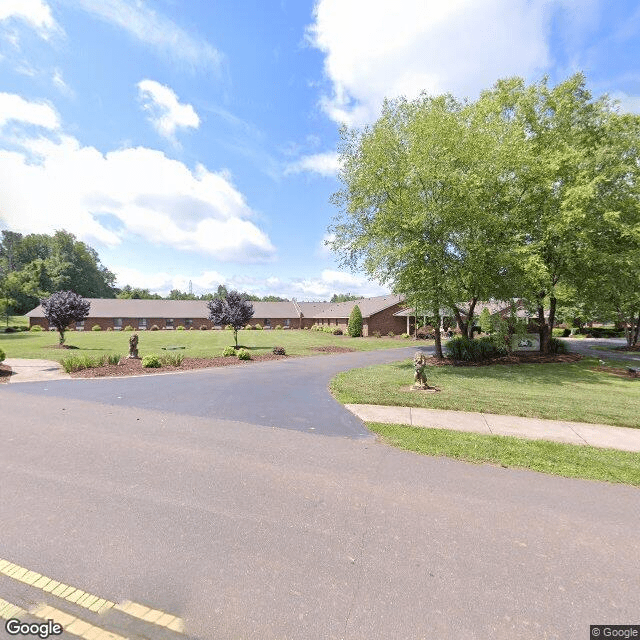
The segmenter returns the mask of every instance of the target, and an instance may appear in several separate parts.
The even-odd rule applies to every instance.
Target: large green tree
[[[512,160],[524,138],[495,112],[495,100],[491,96],[476,103],[462,103],[449,96],[423,97],[411,102],[403,99],[385,102],[380,120],[361,131],[343,129],[340,151],[342,189],[332,197],[341,212],[330,230],[336,236],[331,245],[346,266],[363,269],[373,278],[392,285],[396,291],[418,297],[439,326],[442,308],[452,308],[464,332],[472,333],[468,321],[477,300],[508,295],[516,280],[507,277],[513,269],[511,243],[513,238],[509,214],[516,196],[510,179]],[[440,337],[436,331],[436,354],[442,356]]]
[[[101,264],[97,253],[94,249],[76,239],[74,235],[64,231],[58,231],[52,236],[41,234],[24,235],[3,229],[0,241],[0,288],[6,300],[12,299],[12,308],[15,313],[23,313],[37,306],[39,299],[61,289],[72,290],[85,297],[114,297],[115,293],[114,284],[116,276]]]

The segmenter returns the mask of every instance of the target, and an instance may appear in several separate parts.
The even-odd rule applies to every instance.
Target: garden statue
[[[426,375],[427,359],[424,353],[419,351],[414,354],[415,381],[414,386],[415,389],[428,389],[427,379]]]
[[[133,359],[139,359],[138,352],[138,334],[134,333],[129,340],[129,353],[128,358]]]

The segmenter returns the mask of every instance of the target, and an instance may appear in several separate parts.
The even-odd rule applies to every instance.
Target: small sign
[[[540,339],[538,334],[526,334],[520,337],[514,336],[512,339],[512,351],[539,351],[540,347]]]

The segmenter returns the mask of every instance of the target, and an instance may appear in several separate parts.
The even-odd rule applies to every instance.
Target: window
[[[185,327],[188,328],[192,327],[193,323],[193,319],[185,319]]]
[[[138,320],[138,326],[139,330],[146,330],[147,328],[147,320],[146,318],[142,318]]]
[[[270,327],[271,325],[270,319],[265,319],[264,322],[264,326],[266,327]]]
[[[76,321],[76,330],[79,331],[83,331],[85,323],[84,320],[80,320],[82,321]]]
[[[122,318],[114,318],[114,330],[121,330],[123,321]]]
[[[172,318],[169,318],[165,319],[165,326],[167,329],[175,327],[174,326],[174,319]]]
[[[284,321],[284,326],[290,326],[290,319],[288,318],[287,317]]]

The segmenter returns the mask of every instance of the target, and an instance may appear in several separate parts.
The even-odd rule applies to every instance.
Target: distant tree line
[[[116,275],[101,263],[98,254],[94,249],[65,230],[56,231],[53,235],[41,234],[24,234],[2,229],[0,240],[0,315],[21,315],[36,307],[41,300],[58,291],[72,291],[85,298],[156,299],[187,300],[224,300],[229,293],[225,285],[219,285],[215,292],[198,295],[173,289],[166,298],[145,288],[134,287],[126,285],[119,289],[115,285]],[[248,301],[261,302],[289,302],[288,298],[270,295],[261,297],[244,292],[240,294]],[[334,294],[330,302],[340,302],[359,298],[348,294]]]

